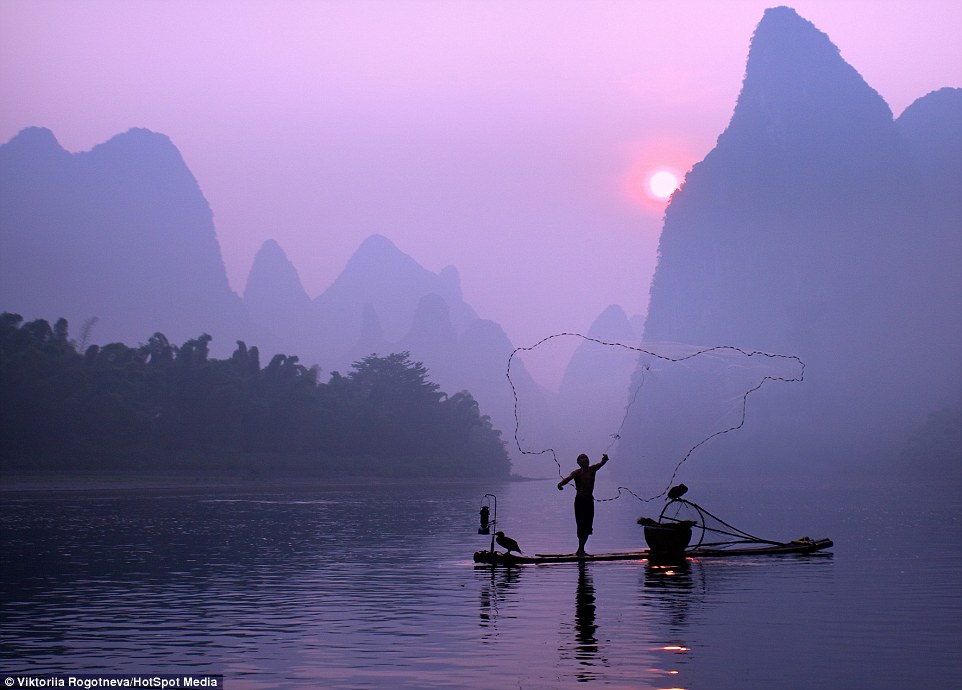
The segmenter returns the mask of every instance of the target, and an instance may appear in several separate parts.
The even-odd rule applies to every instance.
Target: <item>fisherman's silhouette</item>
[[[576,555],[582,557],[586,556],[585,547],[587,541],[593,530],[594,503],[593,492],[595,476],[598,470],[608,462],[608,454],[603,454],[601,461],[594,465],[590,465],[589,457],[585,454],[580,454],[577,459],[579,467],[559,482],[557,486],[559,490],[563,490],[565,484],[573,480],[576,487],[576,493],[574,505],[579,545]]]

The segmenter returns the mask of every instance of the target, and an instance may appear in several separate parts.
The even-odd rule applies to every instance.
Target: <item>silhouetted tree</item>
[[[313,471],[336,461],[340,472],[363,474],[420,474],[463,476],[508,476],[509,462],[500,437],[467,391],[448,397],[429,378],[427,369],[404,352],[363,358],[345,377],[334,371],[326,384],[318,381],[319,369],[302,365],[296,355],[276,354],[262,370],[257,349],[239,341],[229,360],[210,359],[207,333],[176,347],[159,331],[136,348],[119,343],[88,347],[81,356],[69,338],[67,321],[59,319],[52,328],[44,319],[24,323],[19,315],[3,313],[0,317],[0,461],[5,469],[219,469],[239,471],[258,465],[262,470]]]

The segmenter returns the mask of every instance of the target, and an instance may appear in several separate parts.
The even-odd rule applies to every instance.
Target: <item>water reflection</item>
[[[224,672],[231,688],[405,688],[577,687],[586,682],[624,688],[724,687],[734,669],[751,667],[756,682],[743,687],[778,687],[788,665],[801,675],[797,687],[923,687],[907,678],[911,673],[939,688],[962,670],[944,642],[960,634],[959,503],[927,502],[923,521],[857,514],[841,501],[826,520],[839,527],[839,556],[717,559],[666,567],[637,562],[568,564],[511,568],[476,567],[469,559],[477,526],[476,487],[363,487],[269,493],[143,494],[6,496],[0,515],[0,659],[5,671]],[[544,487],[520,482],[507,489],[500,513],[530,514]],[[551,543],[555,522],[545,519],[537,532],[522,535],[522,544]],[[559,511],[558,542],[567,538],[568,514]],[[617,538],[623,543],[637,535],[632,521]],[[891,552],[912,554],[893,563]]]
[[[596,620],[596,600],[594,587],[591,578],[590,572],[586,563],[580,562],[578,566],[578,581],[575,604],[575,626],[577,633],[576,637],[578,642],[578,658],[590,662],[598,653],[598,643],[595,635],[597,627]]]
[[[687,560],[670,565],[646,563],[644,568],[643,583],[646,605],[652,605],[668,614],[668,621],[672,629],[682,629],[687,621],[692,606],[703,600],[706,589],[703,570],[699,564]],[[699,581],[697,591],[694,583],[696,575]]]
[[[573,667],[563,663],[554,670],[564,678],[582,682],[603,678],[598,669],[609,667],[609,662],[599,641],[598,600],[590,564],[582,562],[575,565],[571,564],[541,567],[475,566],[479,584],[479,624],[482,629],[481,642],[496,644],[502,635],[509,637],[525,631],[539,635],[537,622],[529,620],[532,606],[538,603],[531,599],[531,592],[522,587],[522,582],[530,577],[539,592],[549,598],[561,583],[575,584],[572,613],[561,618],[558,646],[561,662],[573,662]],[[557,609],[557,598],[549,608]]]
[[[598,674],[592,669],[599,664],[605,665],[608,661],[602,656],[597,636],[598,626],[596,622],[596,596],[591,574],[588,564],[584,562],[578,562],[578,577],[575,600],[574,617],[575,642],[574,657],[580,666],[577,675],[579,681],[587,681],[595,679]]]
[[[481,642],[489,642],[498,635],[498,624],[502,606],[511,596],[512,592],[519,584],[523,567],[498,567],[494,565],[477,565],[474,570],[480,577],[481,585],[479,591],[480,606],[479,623],[483,630],[481,638]]]
[[[693,611],[697,611],[706,598],[707,589],[701,563],[686,560],[671,564],[645,563],[640,594],[643,606],[651,607],[658,611],[666,624],[665,629],[655,647],[657,665],[650,671],[657,677],[666,677],[677,685],[682,674],[681,668],[689,661],[690,646],[688,640],[691,634],[690,619]]]

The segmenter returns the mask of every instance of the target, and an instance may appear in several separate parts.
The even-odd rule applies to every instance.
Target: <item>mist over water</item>
[[[953,421],[948,435],[933,432],[931,415],[958,418],[962,397],[962,321],[958,316],[962,293],[962,211],[956,190],[962,181],[962,90],[948,87],[922,96],[898,117],[824,33],[788,7],[767,10],[752,37],[743,85],[730,122],[711,151],[689,171],[666,209],[646,317],[610,304],[589,324],[559,324],[558,332],[583,332],[610,342],[694,348],[729,346],[799,358],[808,365],[805,386],[789,395],[758,395],[761,423],[735,452],[749,464],[770,456],[785,459],[787,474],[811,467],[825,473],[849,466],[864,456],[896,468],[913,437],[932,439],[915,453],[914,471],[959,473],[953,443],[961,423]],[[286,249],[273,239],[263,242],[242,298],[229,288],[211,206],[171,138],[134,128],[85,153],[68,154],[50,130],[31,126],[0,147],[0,181],[6,201],[0,208],[0,285],[5,309],[33,318],[68,318],[75,338],[84,343],[145,342],[158,331],[175,343],[209,332],[211,353],[225,357],[240,338],[269,356],[279,352],[331,376],[372,353],[410,352],[448,396],[467,389],[507,440],[517,474],[529,476],[538,469],[510,442],[516,425],[515,392],[524,411],[524,448],[562,446],[564,454],[609,448],[607,437],[595,441],[596,430],[615,435],[624,418],[621,451],[654,462],[673,462],[679,450],[659,443],[646,424],[679,440],[693,437],[690,413],[738,394],[718,381],[733,370],[727,363],[701,380],[679,379],[658,410],[654,399],[623,412],[650,364],[637,361],[634,374],[575,347],[554,355],[525,351],[515,362],[510,390],[504,373],[512,351],[535,343],[514,343],[502,325],[474,309],[465,296],[458,266],[430,270],[388,238],[401,227],[367,236],[324,292],[309,296]],[[574,266],[557,266],[575,281],[597,281]],[[518,299],[493,279],[490,286],[512,305]],[[646,278],[639,273],[634,298],[646,292]],[[590,431],[564,439],[580,423]],[[592,388],[606,401],[591,405]]]

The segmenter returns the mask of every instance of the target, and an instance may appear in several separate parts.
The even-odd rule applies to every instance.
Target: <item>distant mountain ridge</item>
[[[579,343],[570,360],[561,381],[554,405],[558,428],[553,431],[555,435],[554,446],[565,449],[565,457],[575,457],[582,452],[590,452],[593,458],[616,447],[615,442],[629,402],[631,375],[637,364],[641,339],[620,305],[609,305],[592,323],[586,333],[587,338]]]
[[[753,399],[745,431],[700,450],[757,469],[794,463],[809,470],[844,464],[851,458],[891,457],[910,427],[941,406],[958,404],[962,393],[962,194],[962,89],[942,89],[917,100],[896,121],[886,103],[842,57],[826,35],[788,7],[767,10],[752,40],[745,81],[731,121],[708,156],[693,168],[667,209],[644,334],[646,346],[680,349],[721,344],[799,355],[807,364],[805,384],[788,390],[769,387]],[[135,128],[81,154],[65,152],[48,129],[28,128],[0,147],[0,305],[30,318],[67,316],[74,336],[86,319],[97,316],[93,341],[143,342],[156,330],[179,342],[209,331],[214,351],[229,352],[240,338],[268,353],[298,354],[303,364],[342,371],[367,354],[409,350],[447,394],[469,389],[513,449],[514,391],[525,404],[526,441],[584,445],[580,432],[612,434],[627,411],[619,453],[645,461],[657,452],[650,440],[684,438],[683,408],[692,401],[671,388],[670,367],[616,363],[586,344],[573,356],[557,396],[542,390],[519,364],[508,387],[504,371],[514,347],[499,324],[479,317],[462,296],[457,269],[430,272],[383,235],[367,237],[329,288],[314,298],[306,293],[293,264],[276,241],[265,242],[254,261],[242,299],[229,288],[209,206],[172,141],[160,134]],[[702,382],[738,403],[744,384],[704,361],[684,373],[681,392],[697,398]],[[620,342],[637,337],[638,324],[613,305],[592,325],[589,334]],[[645,393],[674,395],[660,410],[655,397],[631,406],[630,370]],[[516,473],[549,475],[555,467],[514,455]],[[592,385],[604,379],[607,408],[589,402]],[[734,356],[720,361],[733,372],[751,368]]]
[[[897,122],[882,99],[841,56],[827,36],[788,7],[767,9],[752,39],[743,87],[730,122],[712,151],[692,169],[667,209],[645,330],[645,341],[740,346],[798,355],[808,364],[804,387],[772,395],[769,423],[728,454],[754,454],[801,467],[828,467],[892,457],[910,428],[936,409],[958,402],[962,391],[962,209],[959,200],[962,183],[962,89],[944,89],[917,100]],[[630,443],[644,447],[640,431]]]
[[[474,309],[463,300],[457,271],[452,265],[437,273],[426,270],[384,235],[373,235],[364,240],[330,287],[304,307],[300,282],[283,252],[273,241],[265,243],[253,268],[244,298],[252,312],[270,319],[274,342],[295,352],[306,362],[317,363],[326,371],[347,371],[352,363],[370,354],[409,351],[415,360],[423,362],[435,382],[448,394],[467,389],[503,435],[510,452],[514,449],[511,439],[515,423],[513,394],[505,378],[505,370],[513,345],[498,323],[479,318]],[[515,376],[518,389],[531,404],[539,427],[550,424],[545,393],[520,364]],[[514,452],[515,471],[522,474],[544,473],[539,464],[529,462]],[[256,284],[282,286],[270,292]],[[273,296],[255,305],[249,298],[263,299],[268,294]]]
[[[242,299],[230,289],[215,232],[211,208],[170,138],[144,129],[132,129],[87,152],[72,154],[62,148],[48,129],[28,128],[0,147],[0,290],[3,310],[20,313],[27,319],[67,317],[74,337],[94,317],[89,343],[144,343],[155,332],[163,332],[172,342],[182,342],[206,332],[213,336],[212,355],[227,356],[241,339],[265,352],[298,355],[303,363],[346,372],[354,362],[376,352],[382,356],[405,349],[429,368],[430,377],[450,395],[468,389],[509,441],[513,426],[513,401],[503,373],[513,346],[499,325],[481,319],[463,299],[457,270],[452,265],[437,273],[429,272],[382,234],[365,239],[331,286],[315,299],[308,297],[293,265],[276,241],[267,240],[255,258]],[[516,373],[517,384],[529,400],[543,401],[543,393],[521,365]]]
[[[479,316],[463,301],[458,274],[454,267],[448,267],[437,274],[425,269],[383,235],[373,235],[365,239],[333,283],[313,301],[311,307],[312,339],[323,344],[329,353],[356,355],[354,347],[361,326],[363,305],[371,304],[387,341],[397,341],[406,335],[418,310],[421,299],[426,295],[435,294],[442,298],[450,310],[450,317],[455,327],[462,329]]]
[[[76,326],[95,316],[98,320],[93,331],[98,340],[143,341],[159,329],[175,339],[187,339],[209,329],[214,336],[251,337],[257,334],[239,299],[229,288],[209,205],[176,148],[167,137],[144,129],[131,129],[84,153],[66,153],[48,129],[28,128],[0,148],[0,188],[4,197],[0,209],[0,293],[6,306],[24,312],[24,316],[65,316]]]
[[[311,301],[304,289],[296,269],[283,250],[275,240],[267,240],[256,255],[249,274],[243,298],[254,318],[271,326],[280,326],[287,319],[303,319],[308,311]]]

